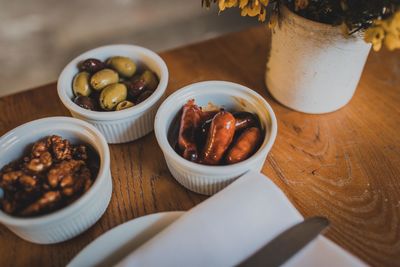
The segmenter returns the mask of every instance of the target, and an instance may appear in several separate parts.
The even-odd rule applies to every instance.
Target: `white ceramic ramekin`
[[[266,102],[264,98],[254,91],[241,85],[229,82],[219,81],[208,81],[189,85],[179,90],[167,98],[160,107],[156,115],[155,122],[155,134],[158,142],[163,152],[168,167],[171,173],[177,181],[187,188],[195,192],[208,195],[214,194],[228,185],[240,176],[250,170],[260,171],[271,148],[275,140],[277,132],[277,123],[275,115],[270,105]],[[176,153],[169,141],[170,136],[168,134],[171,125],[182,107],[189,99],[194,99],[199,106],[206,106],[210,103],[232,111],[247,111],[257,114],[265,133],[264,141],[258,151],[248,159],[242,162],[226,166],[210,166],[198,164],[186,160]]]
[[[132,45],[110,45],[101,47],[85,52],[74,59],[64,68],[59,77],[57,87],[59,96],[62,102],[74,117],[87,121],[96,127],[105,137],[108,143],[123,143],[135,140],[147,134],[153,130],[154,120],[155,115],[159,106],[163,100],[164,95],[168,82],[169,75],[167,67],[164,61],[155,53],[145,48]],[[125,56],[132,59],[139,64],[143,64],[156,73],[160,80],[158,87],[150,97],[141,103],[131,108],[122,111],[104,112],[100,112],[87,110],[80,107],[73,102],[72,79],[78,72],[77,64],[83,60],[90,58],[96,58],[101,60],[105,60],[112,56]]]
[[[91,227],[104,213],[111,199],[112,187],[112,183],[110,169],[110,158],[109,149],[105,139],[98,130],[91,125],[83,121],[77,119],[65,117],[51,117],[49,118],[41,119],[27,123],[16,128],[7,133],[0,138],[0,168],[12,161],[21,157],[27,147],[42,138],[53,134],[62,136],[72,142],[82,142],[91,145],[98,153],[100,157],[100,167],[98,175],[95,181],[90,189],[72,204],[50,214],[32,218],[19,218],[8,215],[0,210],[0,222],[20,237],[30,242],[42,244],[48,244],[61,242],[74,237]]]

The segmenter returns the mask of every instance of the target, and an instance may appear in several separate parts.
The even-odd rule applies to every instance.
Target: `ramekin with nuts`
[[[23,217],[32,217],[47,214],[64,207],[75,201],[90,188],[97,176],[100,162],[99,157],[89,145],[84,144],[72,145],[69,140],[63,139],[59,136],[53,135],[44,138],[34,143],[29,152],[21,158],[3,167],[0,171],[0,187],[3,191],[3,196],[0,200],[0,208],[6,213],[14,216]]]

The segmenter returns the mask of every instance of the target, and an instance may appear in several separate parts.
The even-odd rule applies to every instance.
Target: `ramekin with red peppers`
[[[267,156],[275,140],[277,132],[277,123],[275,115],[271,107],[262,96],[249,88],[235,83],[220,81],[208,81],[189,85],[175,92],[164,101],[157,112],[154,127],[157,140],[162,150],[168,167],[172,175],[176,180],[189,189],[198,193],[210,195],[219,191],[239,177],[250,170],[261,171]]]

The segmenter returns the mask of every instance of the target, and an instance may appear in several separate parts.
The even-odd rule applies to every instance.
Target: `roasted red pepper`
[[[194,100],[190,100],[184,105],[183,109],[180,124],[178,140],[178,144],[180,149],[183,153],[183,157],[188,160],[193,161],[197,161],[198,157],[198,149],[196,143],[196,130],[200,127],[201,119],[201,114],[202,112],[200,108],[195,104]]]
[[[214,117],[211,124],[207,137],[206,143],[202,152],[200,162],[204,164],[211,165],[215,165],[219,164],[225,152],[231,143],[233,139],[235,132],[235,120],[234,116],[230,113],[225,111],[219,111]]]
[[[232,164],[240,162],[250,157],[255,151],[258,147],[260,143],[261,139],[261,131],[257,127],[252,127],[245,130],[241,134],[233,146],[229,150],[226,155],[226,159],[225,160],[227,164]]]

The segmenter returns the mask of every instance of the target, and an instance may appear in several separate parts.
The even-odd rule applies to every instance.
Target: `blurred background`
[[[215,37],[226,33],[240,30],[258,24],[256,19],[240,17],[238,10],[231,10],[225,11],[219,15],[215,8],[210,10],[201,7],[201,0],[87,0],[83,1],[77,0],[62,1],[58,0],[0,0],[0,79],[2,83],[0,90],[0,96],[14,93],[47,83],[55,81],[62,68],[73,58],[86,50],[103,45],[117,43],[137,44],[149,48],[158,52],[195,42]]]

